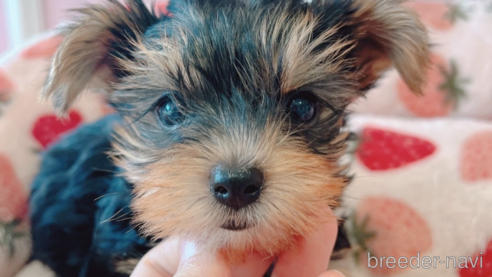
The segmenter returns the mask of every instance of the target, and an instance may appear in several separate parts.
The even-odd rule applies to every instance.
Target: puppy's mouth
[[[249,228],[250,226],[245,222],[236,222],[235,220],[231,220],[222,225],[221,228],[224,229],[232,231],[241,231]]]

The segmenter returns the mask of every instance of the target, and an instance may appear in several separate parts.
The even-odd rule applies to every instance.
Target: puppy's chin
[[[221,227],[223,229],[231,231],[242,231],[252,227],[253,224],[250,224],[246,222],[238,222],[235,220],[230,220],[223,224]]]
[[[288,250],[292,247],[296,236],[284,231],[280,231],[275,235],[260,226],[250,226],[246,227],[244,226],[227,226],[231,228],[221,228],[216,233],[218,238],[225,238],[217,249],[217,245],[207,244],[212,248],[211,251],[217,251],[223,255],[231,264],[239,264],[243,263],[254,253],[258,253],[265,257],[273,257],[284,251]],[[266,231],[270,235],[265,235]]]
[[[227,224],[220,225],[206,232],[190,232],[186,238],[194,241],[212,253],[220,253],[232,264],[240,264],[245,262],[252,253],[257,253],[265,258],[274,257],[285,251],[292,249],[294,247],[298,237],[309,236],[317,227],[317,223],[323,222],[327,218],[325,214],[320,213],[312,222],[303,222],[303,229],[295,230],[290,226],[271,218],[256,222],[246,221],[242,222],[226,221]]]

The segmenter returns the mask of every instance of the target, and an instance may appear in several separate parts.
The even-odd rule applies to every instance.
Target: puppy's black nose
[[[263,183],[263,173],[256,168],[246,169],[232,169],[222,166],[218,166],[212,170],[211,181],[211,190],[216,199],[221,203],[235,209],[239,209],[248,205],[254,202],[259,198]]]

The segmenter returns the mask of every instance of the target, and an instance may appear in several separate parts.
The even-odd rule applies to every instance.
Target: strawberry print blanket
[[[428,71],[428,82],[424,88],[425,96],[417,97],[411,94],[395,71],[389,71],[378,87],[351,107],[354,113],[348,121],[349,127],[357,135],[357,139],[351,142],[345,161],[350,162],[354,180],[346,192],[342,206],[336,213],[345,220],[344,227],[352,247],[343,258],[331,262],[331,267],[338,269],[348,276],[384,276],[419,277],[424,276],[463,277],[492,276],[492,135],[492,50],[492,0],[448,2],[433,1],[408,3],[421,17],[428,27],[434,42],[433,65]],[[60,42],[59,37],[48,34],[0,59],[0,277],[54,276],[35,261],[26,266],[30,250],[28,212],[27,202],[30,182],[37,171],[41,152],[60,137],[83,123],[94,121],[111,112],[101,95],[89,92],[80,99],[64,120],[57,119],[48,103],[40,103],[38,97],[52,57]]]

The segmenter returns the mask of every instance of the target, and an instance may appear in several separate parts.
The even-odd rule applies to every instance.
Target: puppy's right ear
[[[61,31],[64,39],[55,56],[47,81],[41,97],[51,99],[54,107],[58,114],[63,115],[73,103],[84,89],[90,85],[96,75],[104,80],[104,89],[112,81],[126,73],[118,64],[118,59],[132,59],[132,45],[149,27],[157,23],[158,19],[153,12],[148,10],[141,0],[127,0],[124,5],[115,0],[108,0],[107,5],[92,5],[76,11],[76,20]]]

